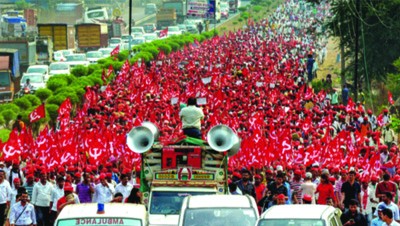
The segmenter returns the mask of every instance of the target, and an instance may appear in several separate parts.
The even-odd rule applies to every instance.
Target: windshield
[[[85,225],[89,226],[100,225],[104,225],[125,226],[143,226],[142,221],[139,219],[125,218],[118,218],[108,217],[100,218],[102,217],[97,217],[95,218],[87,218],[67,219],[62,219],[58,220],[57,225],[58,226],[66,226]]]
[[[86,57],[89,58],[100,58],[104,55],[100,52],[88,52],[87,54],[86,52]]]
[[[121,41],[118,39],[110,39],[109,43],[110,41],[110,44],[119,44]]]
[[[215,192],[167,192],[162,191],[158,192],[156,191],[152,193],[150,208],[150,214],[179,214],[182,204],[183,200],[186,196],[193,195],[191,196],[202,195],[208,195],[215,194]]]
[[[156,35],[145,35],[147,36],[142,36],[147,40],[155,40],[157,38]]]
[[[133,28],[131,29],[132,33],[143,33],[143,32],[142,28]]]
[[[44,74],[46,73],[46,69],[44,68],[28,68],[27,73],[40,73]]]
[[[132,42],[132,44],[136,45],[144,43],[144,40],[142,39],[133,39]]]
[[[105,56],[110,55],[110,54],[112,51],[112,49],[102,49],[104,50],[100,50],[98,51],[102,52],[103,56]]]
[[[62,54],[65,56],[71,55],[72,54],[70,50],[61,50]]]
[[[3,87],[8,86],[10,85],[10,81],[9,74],[8,72],[0,72],[0,86]]]
[[[50,64],[50,69],[51,71],[56,70],[68,70],[68,64]]]
[[[259,221],[258,226],[295,226],[324,226],[324,222],[322,220],[318,219],[263,219]]]
[[[221,3],[220,7],[221,9],[225,9],[229,8],[229,7],[228,3],[224,2],[222,3]]]
[[[87,17],[90,18],[97,18],[102,17],[104,16],[104,12],[102,11],[95,11],[87,13]]]
[[[68,55],[70,56],[66,56],[67,61],[71,62],[72,61],[86,61],[86,56],[84,55]]]
[[[57,57],[61,57],[64,55],[60,52],[54,52],[54,56]]]
[[[28,76],[23,76],[21,80],[21,84],[25,84],[27,79],[30,79],[30,83],[43,83],[43,76],[39,75],[30,75]]]
[[[255,211],[251,208],[206,208],[208,209],[200,208],[196,208],[194,209],[186,209],[184,217],[184,221],[183,225],[214,225],[218,226],[226,225],[251,226],[255,225],[257,219],[257,215]]]
[[[150,30],[154,29],[154,26],[152,25],[144,25],[144,29],[146,30]]]
[[[179,31],[179,27],[168,27],[168,31],[174,32],[178,32]]]

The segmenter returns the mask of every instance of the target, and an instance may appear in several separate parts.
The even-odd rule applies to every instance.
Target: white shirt
[[[40,182],[39,182],[35,184],[33,188],[32,197],[31,203],[36,206],[45,207],[50,207],[51,195],[53,187],[51,183],[50,182],[46,182],[46,184],[44,185]]]
[[[64,196],[64,190],[62,187],[61,190],[57,184],[53,189],[52,191],[51,198],[52,206],[51,210],[57,212],[57,203],[59,199],[63,196]]]
[[[133,188],[134,187],[130,184],[128,182],[126,186],[125,186],[121,183],[120,183],[116,186],[115,190],[115,194],[119,192],[122,193],[123,197],[123,201],[124,200],[129,196],[131,191]]]
[[[315,201],[315,194],[316,188],[317,186],[313,183],[309,181],[307,181],[302,184],[301,185],[302,192],[302,196],[304,196],[304,194],[310,195],[312,198],[312,204],[313,204],[317,203]]]
[[[9,198],[10,202],[10,206],[13,206],[16,202],[16,195],[18,194],[18,190],[19,189],[11,188],[10,196]]]
[[[372,204],[370,200],[370,199],[372,196],[373,195],[371,189],[368,187],[366,190],[368,196],[367,201],[367,203],[365,207],[364,206],[363,199],[365,190],[362,187],[361,190],[360,194],[361,198],[361,202],[360,200],[361,206],[361,210],[362,214],[367,214],[372,213]]]
[[[388,205],[387,206],[384,202],[380,202],[377,206],[382,205],[386,208],[388,208],[392,210],[393,214],[393,220],[399,220],[399,209],[397,205],[393,202],[392,202]],[[374,213],[374,216],[378,217],[378,210],[376,209]]]
[[[392,222],[393,223],[387,224],[385,222],[381,225],[384,226],[400,226],[400,224],[395,221],[394,219]]]
[[[375,193],[377,184],[376,182],[375,187],[371,182],[369,185],[369,188],[372,194],[369,198],[375,200],[373,201],[379,202],[379,200],[375,195]],[[376,203],[371,203],[371,207],[372,207],[376,208],[378,204]]]
[[[201,119],[205,118],[204,117],[204,113],[203,113],[202,109],[199,108],[195,106],[186,106],[188,107],[184,107],[180,112],[179,115],[182,120],[182,127],[183,129],[188,128],[194,128],[201,129]]]
[[[10,217],[9,218],[10,224],[20,225],[24,225],[37,224],[36,219],[35,210],[33,205],[29,203],[26,203],[24,207],[23,205],[22,207],[21,202],[17,202],[16,204],[12,206],[10,213]]]
[[[11,189],[9,182],[7,180],[3,180],[3,181],[0,185],[0,204],[4,204],[8,202],[6,201],[10,201]]]
[[[108,183],[108,187],[103,186],[101,183],[100,183],[95,186],[95,191],[93,199],[94,202],[101,203],[109,203],[113,199],[114,191],[115,191],[112,185]]]

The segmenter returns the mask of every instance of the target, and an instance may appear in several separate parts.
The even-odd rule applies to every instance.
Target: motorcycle
[[[18,97],[20,98],[21,97],[25,95],[32,94],[34,93],[33,87],[25,86],[26,87],[22,87],[17,96]]]

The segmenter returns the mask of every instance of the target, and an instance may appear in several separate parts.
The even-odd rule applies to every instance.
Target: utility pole
[[[356,0],[356,4],[355,27],[355,52],[354,71],[354,92],[355,102],[357,102],[358,98],[358,62],[359,44],[359,23],[361,18],[360,13],[360,0]]]
[[[129,36],[128,53],[128,57],[129,61],[131,57],[132,45],[131,47],[132,39],[131,35],[132,25],[132,0],[129,0],[129,23],[128,32]]]

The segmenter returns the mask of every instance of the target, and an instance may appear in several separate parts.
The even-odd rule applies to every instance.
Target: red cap
[[[61,172],[65,172],[65,168],[61,166],[58,168],[58,172],[60,173]]]
[[[341,174],[347,174],[349,172],[345,169],[342,169],[341,172]]]
[[[64,191],[67,192],[73,192],[73,187],[70,185],[64,185]]]
[[[371,178],[371,181],[376,182],[380,181],[379,180],[379,177],[378,177],[375,175],[374,174]]]
[[[106,173],[106,177],[108,178],[112,178],[112,173]]]
[[[393,181],[398,182],[400,182],[400,175],[396,175],[393,177]]]
[[[233,176],[241,179],[242,177],[240,173],[236,172],[235,173],[234,171]]]
[[[77,172],[76,174],[75,172],[75,177],[81,178],[79,177],[81,177],[81,173]]]
[[[28,179],[28,178],[32,178],[33,179],[34,178],[33,174],[29,174],[25,177]]]
[[[282,194],[278,194],[280,195],[276,196],[276,199],[281,199],[285,200],[286,198],[286,196]]]
[[[13,183],[21,182],[21,181],[18,177],[13,179]]]
[[[300,170],[295,170],[294,173],[296,175],[302,175],[302,171]]]
[[[99,177],[99,179],[106,179],[106,174],[105,173],[101,173]]]
[[[257,174],[253,177],[256,179],[261,179],[261,176],[258,174]]]
[[[336,181],[336,178],[332,176],[330,178],[329,176],[329,181],[333,183]]]

